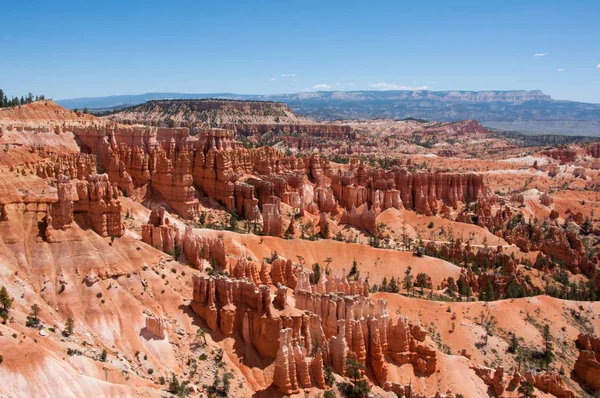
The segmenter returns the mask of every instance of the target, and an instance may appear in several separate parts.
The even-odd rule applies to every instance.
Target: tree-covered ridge
[[[31,93],[24,97],[25,96],[17,97],[19,96],[14,96],[10,98],[6,95],[2,89],[0,89],[0,108],[4,108],[13,107],[29,104],[35,101],[44,100],[46,96],[42,95],[35,95],[35,96]]]

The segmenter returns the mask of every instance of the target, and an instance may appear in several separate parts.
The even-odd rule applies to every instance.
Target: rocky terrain
[[[276,101],[286,103],[294,112],[318,120],[334,120],[388,118],[393,119],[416,118],[452,122],[468,119],[476,119],[486,126],[504,131],[517,131],[529,134],[552,134],[590,136],[597,137],[600,129],[600,104],[595,104],[556,100],[538,90],[484,91],[389,90],[391,91],[334,91],[304,92],[292,94],[258,95],[243,95],[227,93],[211,94],[152,93],[140,95],[74,99],[59,101],[61,105],[70,108],[84,108],[109,109],[140,104],[152,100],[181,98],[185,99],[218,98],[235,100]]]
[[[588,142],[561,146],[531,145],[491,133],[475,120],[442,123],[419,120],[348,120],[324,124],[294,114],[285,104],[213,100],[155,101],[101,118],[65,109],[51,101],[43,100],[0,112],[0,396],[288,396],[513,397],[522,396],[591,397],[598,393],[600,365],[599,182],[600,144]],[[470,96],[458,98],[475,102],[490,100],[488,95]],[[502,101],[517,103],[519,96],[504,95]]]

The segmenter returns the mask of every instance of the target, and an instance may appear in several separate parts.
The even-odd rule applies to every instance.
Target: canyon
[[[295,114],[287,105],[270,101],[159,100],[103,117],[68,110],[47,99],[0,111],[0,281],[11,300],[0,328],[0,396],[58,395],[63,396],[161,396],[176,393],[174,379],[186,380],[180,392],[221,396],[318,396],[327,392],[349,396],[365,386],[373,395],[419,397],[516,397],[527,387],[540,396],[591,396],[598,391],[600,307],[599,203],[600,167],[598,144],[524,147],[512,139],[499,137],[474,120],[443,123],[412,120],[346,120],[324,124]]]

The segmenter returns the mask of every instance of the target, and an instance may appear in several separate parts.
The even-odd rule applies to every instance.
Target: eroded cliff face
[[[574,372],[584,385],[594,391],[600,391],[600,339],[599,337],[587,334],[580,334],[578,337],[577,344],[580,350],[580,352],[574,367]]]
[[[224,242],[221,239],[208,236],[204,236],[200,233],[194,232],[191,227],[186,226],[183,230],[168,218],[163,207],[158,206],[152,209],[147,223],[142,225],[142,241],[152,246],[157,249],[176,257],[182,256],[194,266],[200,270],[204,269],[208,266],[222,270],[226,268],[227,264]]]
[[[265,235],[283,236],[282,203],[298,214],[311,213],[317,215],[322,213],[341,214],[341,223],[353,225],[371,233],[375,232],[375,219],[380,212],[389,208],[405,208],[429,215],[436,213],[444,206],[457,208],[459,204],[478,201],[487,195],[481,175],[470,173],[411,172],[397,167],[387,170],[371,168],[357,162],[341,167],[315,155],[304,158],[287,156],[270,147],[246,149],[233,139],[233,134],[225,130],[203,129],[191,137],[187,128],[167,128],[114,125],[88,126],[75,129],[75,135],[83,147],[97,155],[100,165],[123,192],[134,196],[152,189],[158,193],[175,212],[187,219],[197,218],[200,213],[199,199],[204,196],[217,200],[224,208],[252,221],[262,221]]]
[[[322,387],[324,366],[331,366],[339,375],[346,376],[346,359],[353,358],[373,369],[376,381],[382,385],[386,382],[387,370],[386,355],[392,357],[399,365],[411,363],[418,374],[431,375],[436,369],[436,351],[424,343],[426,334],[419,326],[409,323],[407,318],[401,316],[394,320],[388,315],[385,299],[380,299],[373,303],[368,297],[368,287],[362,280],[350,283],[344,278],[336,277],[327,278],[321,273],[321,281],[311,286],[308,282],[308,272],[299,267],[282,266],[290,262],[281,260],[278,264],[273,263],[270,273],[263,271],[264,263],[259,273],[255,264],[240,260],[233,271],[233,275],[243,275],[243,279],[233,279],[223,276],[193,275],[194,296],[191,306],[213,331],[218,330],[227,336],[233,336],[239,331],[244,342],[253,346],[261,356],[275,360],[273,382],[283,394],[297,393],[300,388],[313,386],[313,382]],[[288,282],[294,278],[295,289],[287,289],[281,282]],[[295,278],[281,276],[287,273],[295,274]],[[269,281],[277,285],[268,285]]]

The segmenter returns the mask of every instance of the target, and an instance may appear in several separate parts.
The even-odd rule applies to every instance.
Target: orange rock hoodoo
[[[46,237],[52,242],[52,231],[59,229],[64,230],[70,228],[73,221],[81,225],[89,225],[100,235],[104,237],[111,236],[120,236],[124,234],[123,214],[120,202],[118,198],[118,188],[110,182],[106,174],[99,175],[95,174],[89,175],[87,180],[77,181],[75,192],[73,189],[73,185],[69,177],[61,174],[57,176],[57,191],[58,201],[50,205],[46,217]]]
[[[581,381],[593,391],[600,391],[600,338],[585,334],[580,334],[578,337],[577,343],[580,350],[579,356],[574,366],[574,372]]]
[[[284,155],[270,147],[251,149],[242,148],[229,131],[203,129],[195,136],[190,136],[187,128],[165,128],[115,125],[75,128],[75,133],[82,146],[97,154],[100,164],[121,189],[129,193],[136,188],[151,187],[161,195],[172,209],[185,218],[199,217],[199,196],[205,195],[218,201],[229,211],[233,211],[250,220],[258,220],[262,216],[265,234],[279,236],[283,234],[281,201],[303,214],[305,210],[314,214],[344,211],[341,221],[375,232],[375,216],[385,209],[405,207],[426,214],[434,214],[443,204],[457,208],[459,202],[473,202],[486,195],[482,176],[477,174],[422,172],[413,173],[396,167],[388,171],[370,168],[360,163],[353,163],[343,170],[334,167],[332,163],[315,155],[303,159]]]
[[[223,269],[227,265],[224,242],[220,239],[201,235],[193,232],[190,227],[186,227],[183,234],[180,233],[180,229],[173,224],[165,215],[165,209],[161,207],[157,207],[152,210],[147,224],[142,225],[142,241],[164,252],[174,254],[177,249],[185,254],[186,258],[195,266],[200,269],[204,269],[203,262],[210,260],[210,265],[214,267],[219,266]]]
[[[368,291],[364,283],[349,285],[342,277],[330,282],[323,280],[319,287],[343,289],[343,294],[317,293],[318,285],[308,286],[307,272],[297,267],[297,285],[294,293],[295,307],[286,303],[292,298],[278,293],[285,290],[280,283],[274,300],[269,284],[257,284],[251,279],[233,279],[223,276],[193,275],[194,290],[192,308],[214,330],[219,329],[227,336],[232,336],[235,330],[240,330],[244,341],[254,346],[261,356],[274,359],[275,375],[273,381],[283,394],[296,393],[300,387],[310,387],[314,381],[319,386],[323,385],[323,365],[331,365],[338,374],[345,375],[347,358],[353,357],[372,368],[377,381],[382,384],[386,382],[387,366],[383,356],[388,355],[400,364],[412,363],[417,373],[430,374],[436,370],[436,351],[423,344],[425,333],[420,327],[409,323],[406,317],[400,317],[394,322],[388,314],[385,299],[380,299],[374,303],[367,297]],[[237,273],[249,264],[241,259]],[[270,275],[272,279],[277,272],[272,269]]]

